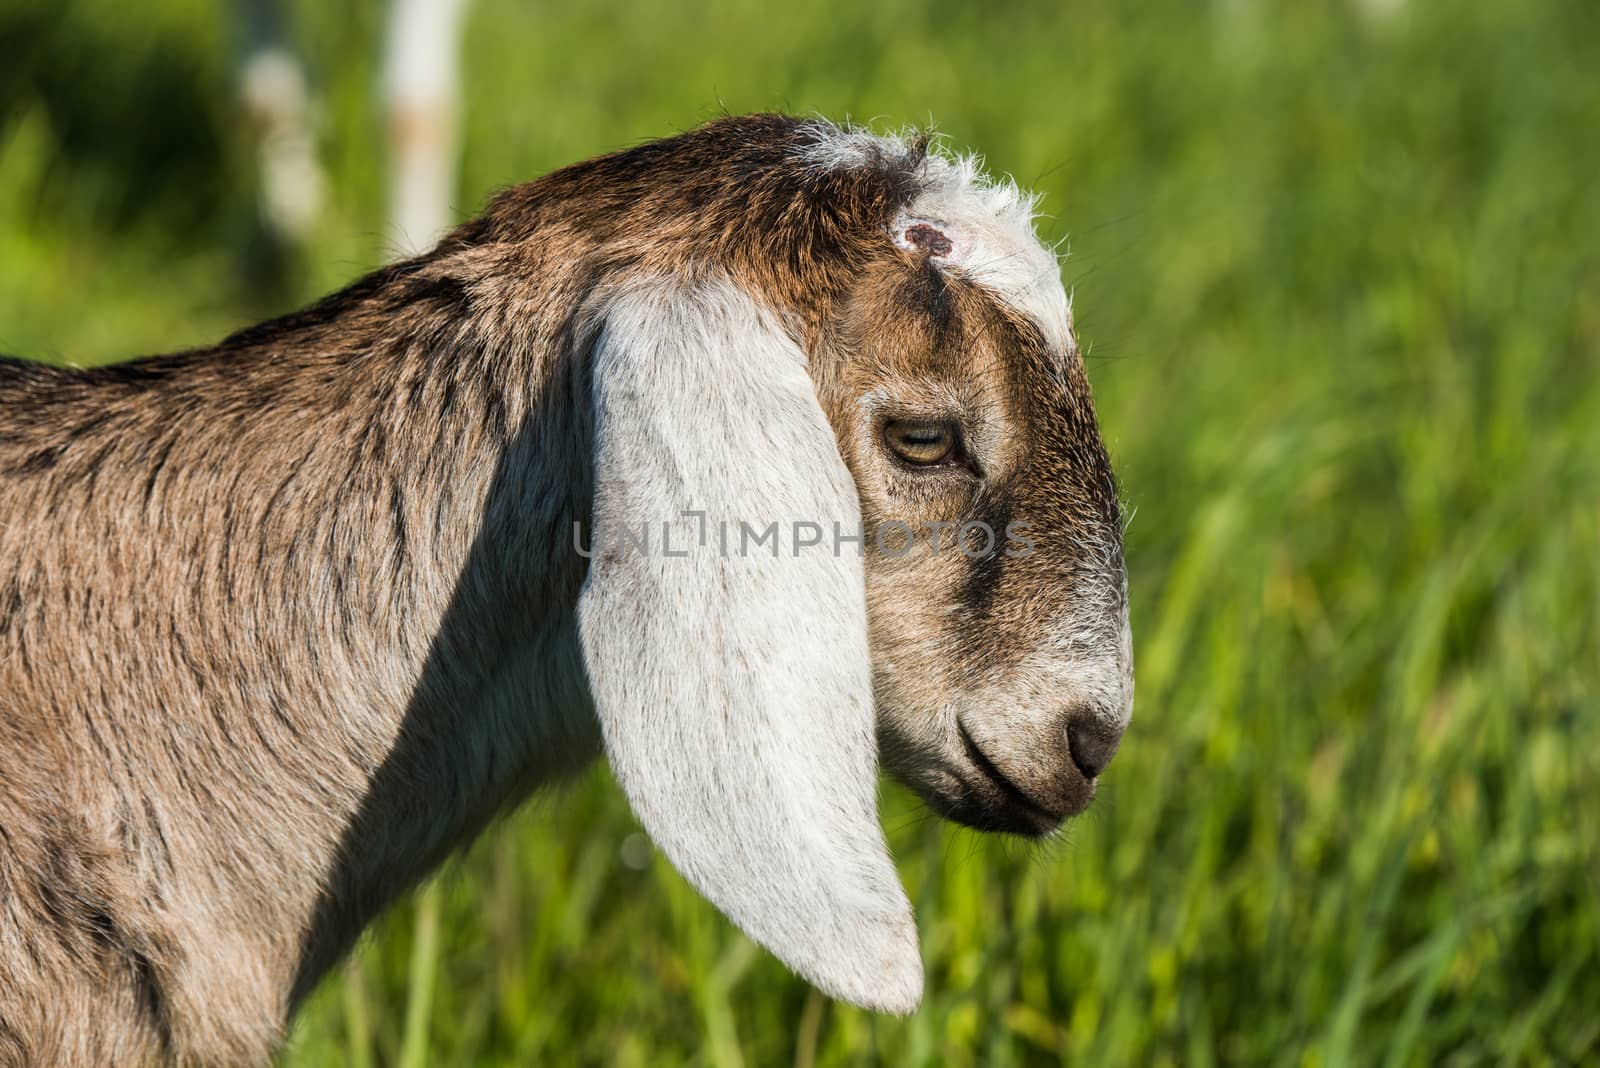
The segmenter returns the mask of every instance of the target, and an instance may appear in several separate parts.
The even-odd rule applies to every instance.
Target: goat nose
[[[1071,760],[1086,779],[1095,780],[1110,762],[1118,747],[1122,733],[1121,728],[1109,722],[1093,709],[1083,709],[1074,713],[1068,722],[1067,733]]]

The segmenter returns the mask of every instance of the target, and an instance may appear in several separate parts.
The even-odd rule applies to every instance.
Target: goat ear
[[[859,534],[857,493],[814,392],[803,352],[751,298],[728,282],[657,281],[628,288],[608,299],[593,354],[595,489],[589,572],[577,609],[583,656],[610,763],[637,816],[663,853],[696,888],[746,933],[828,994],[873,1010],[909,1013],[921,999],[922,969],[912,912],[886,847],[877,811],[877,758],[862,565],[855,542],[835,552],[834,529]]]

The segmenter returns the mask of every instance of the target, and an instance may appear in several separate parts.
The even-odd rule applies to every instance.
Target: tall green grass
[[[298,1020],[283,1065],[469,1065],[1556,1064],[1600,1061],[1600,76],[1600,7],[1575,1],[1472,5],[1160,0],[1138,5],[839,4],[830,10],[727,0],[687,8],[478,0],[468,35],[463,213],[496,187],[730,110],[769,108],[938,127],[1045,194],[1044,236],[1061,239],[1102,420],[1133,517],[1127,536],[1138,674],[1136,718],[1094,810],[1042,849],[979,836],[931,821],[903,791],[886,788],[884,817],[923,931],[929,995],[914,1018],[882,1019],[826,1001],[740,937],[647,848],[605,770],[511,817],[378,928]],[[319,89],[333,209],[310,247],[266,256],[228,90],[229,32],[212,0],[6,0],[0,23],[12,64],[0,77],[0,349],[85,364],[197,343],[312,297],[384,259],[381,144],[373,100],[378,7],[299,3],[301,40]]]

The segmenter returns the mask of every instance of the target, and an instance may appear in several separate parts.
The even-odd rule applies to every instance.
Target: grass
[[[496,187],[729,110],[771,108],[938,126],[1045,195],[1044,235],[1071,240],[1067,266],[1103,425],[1135,516],[1128,532],[1139,687],[1135,720],[1094,811],[1040,850],[932,822],[898,788],[885,788],[885,820],[923,931],[929,997],[912,1019],[882,1019],[826,1001],[744,940],[648,849],[605,770],[512,816],[384,921],[299,1018],[282,1065],[831,1065],[1600,1063],[1600,137],[1600,82],[1592,72],[1600,9],[1576,1],[1483,5],[1158,0],[1144,5],[842,5],[830,11],[726,0],[687,9],[478,0],[468,33],[464,211]],[[309,246],[267,256],[258,230],[249,161],[231,109],[228,30],[211,0],[7,0],[0,24],[11,58],[0,80],[0,349],[85,364],[194,344],[317,295],[384,259],[381,146],[373,102],[377,6],[299,4],[301,39],[320,95],[330,214]]]

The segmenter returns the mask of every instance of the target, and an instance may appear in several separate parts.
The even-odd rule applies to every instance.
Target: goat
[[[426,254],[382,268],[306,310],[239,332],[211,348],[82,371],[0,362],[0,1063],[65,1065],[265,1063],[296,1007],[378,912],[511,805],[604,753],[643,827],[690,882],[744,931],[828,994],[878,1011],[913,1012],[924,983],[915,925],[877,819],[878,760],[943,815],[978,828],[1041,836],[1086,807],[1131,714],[1132,676],[1119,506],[1054,257],[1032,234],[1031,200],[917,137],[880,137],[811,119],[731,117],[510,188]]]

